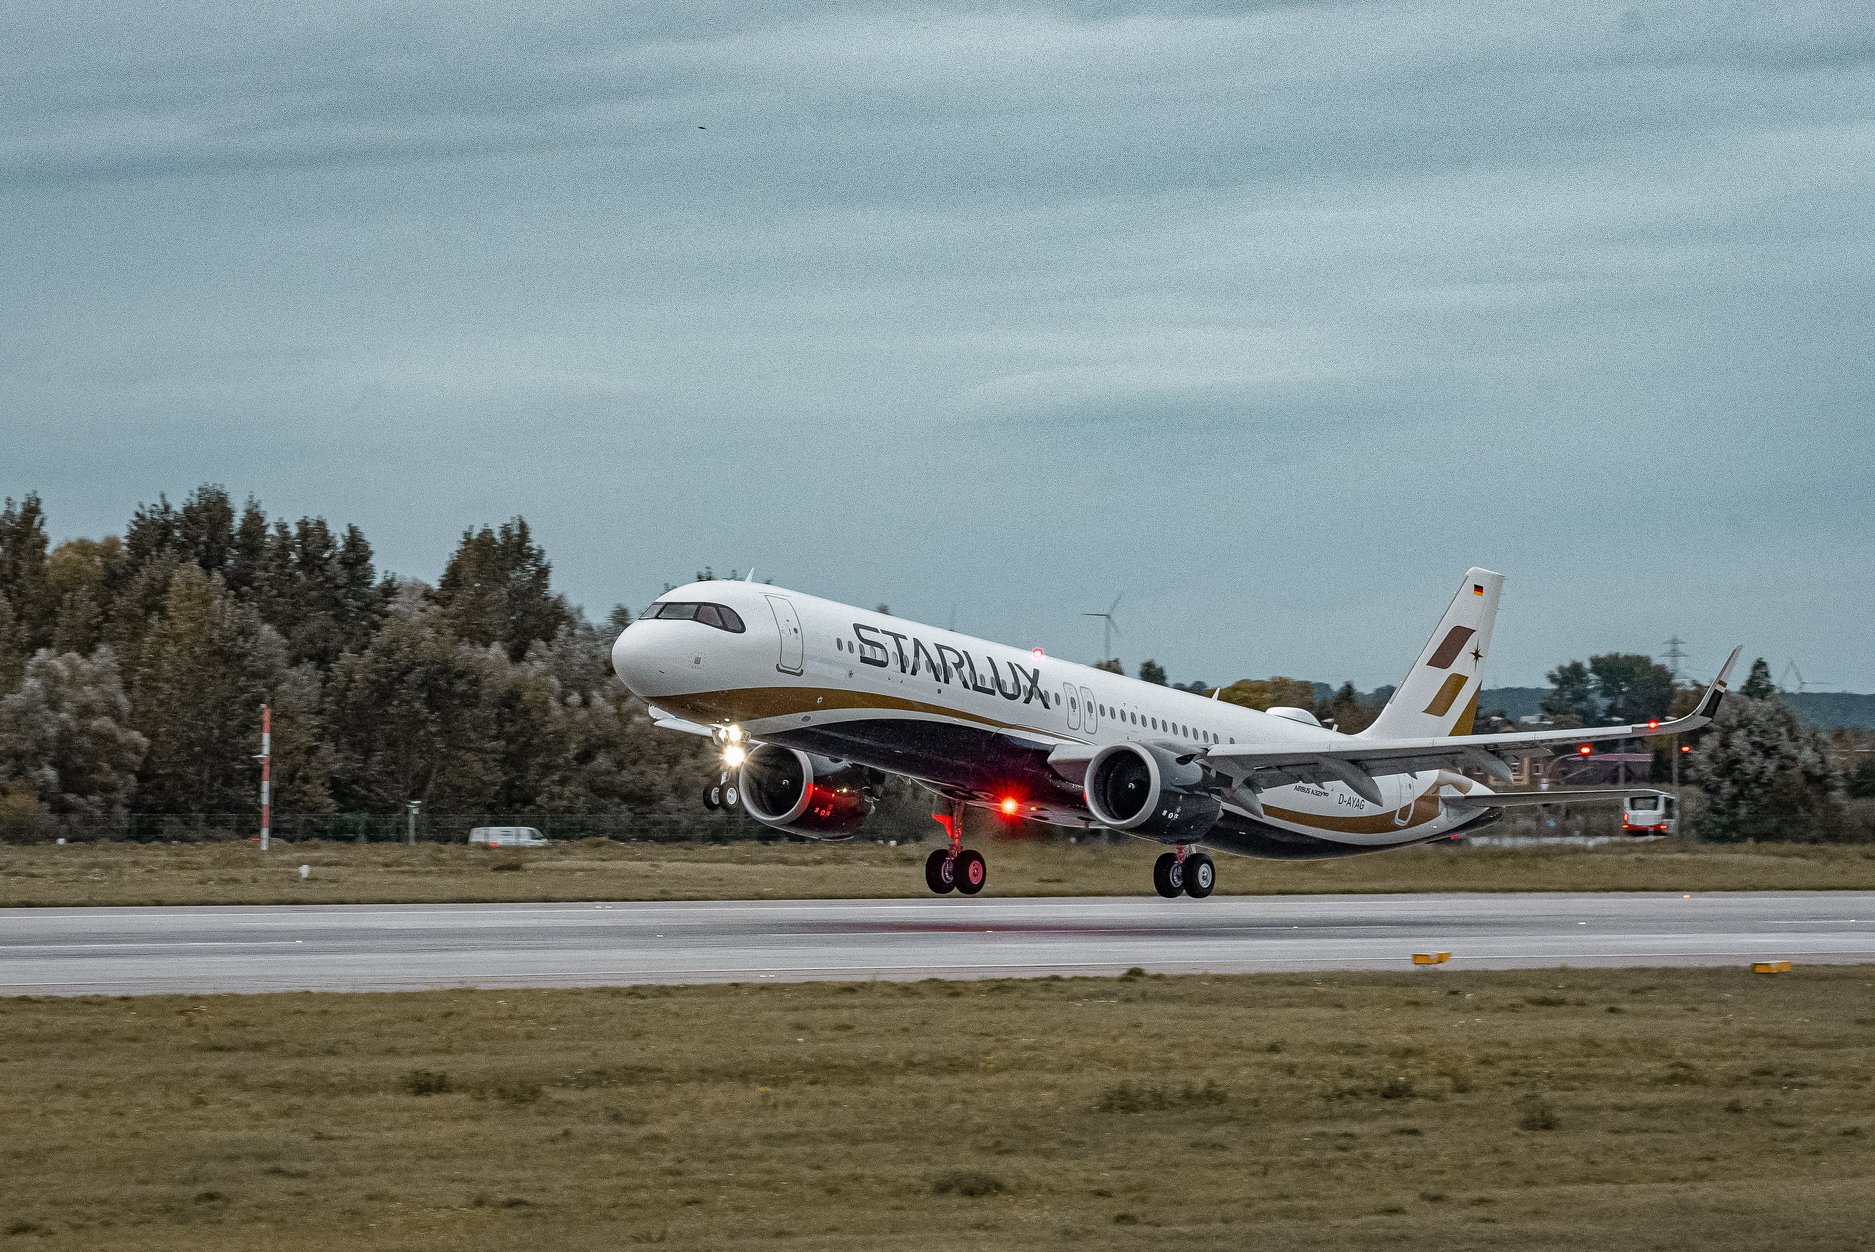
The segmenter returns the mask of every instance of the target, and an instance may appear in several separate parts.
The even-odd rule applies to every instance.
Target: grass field
[[[635,844],[590,840],[525,851],[473,849],[463,845],[280,844],[264,856],[250,843],[0,845],[0,907],[47,905],[625,900],[919,896],[926,894],[920,866],[931,845]],[[1377,891],[1875,889],[1875,846],[1779,845],[1697,848],[1661,840],[1623,846],[1499,849],[1448,844],[1317,863],[1283,863],[1220,857],[1219,889],[1223,893],[1328,893]],[[1148,894],[1155,845],[1129,840],[1116,842],[983,842],[992,870],[988,891],[996,895]],[[306,881],[296,874],[300,863],[311,866]]]
[[[1663,1249],[1868,1247],[1875,1221],[1875,969],[1817,967],[1771,978],[1724,970],[1207,977],[849,984],[0,1002],[0,1246],[42,1249],[611,1248],[631,1246],[833,1248],[1641,1247]]]

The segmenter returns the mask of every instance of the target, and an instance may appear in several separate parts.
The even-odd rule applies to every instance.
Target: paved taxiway
[[[973,899],[640,903],[0,909],[0,994],[108,994],[600,985],[859,978],[983,977],[1113,973],[1134,966],[1162,972],[1409,968],[1412,952],[1450,951],[1453,967],[1729,964],[1768,959],[1834,963],[1875,961],[1875,893],[1499,894],[1217,897],[1204,901],[1125,898]]]

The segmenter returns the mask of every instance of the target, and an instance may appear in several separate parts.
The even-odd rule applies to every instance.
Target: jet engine
[[[1090,760],[1085,776],[1085,799],[1090,812],[1103,826],[1166,842],[1197,842],[1218,821],[1223,804],[1211,788],[1213,777],[1203,766],[1191,761],[1181,762],[1174,753],[1152,744],[1124,743],[1105,747]]]
[[[873,811],[874,803],[866,770],[853,764],[774,745],[760,745],[750,751],[740,769],[739,779],[744,807],[756,819],[771,827],[813,839],[841,839],[850,837]]]

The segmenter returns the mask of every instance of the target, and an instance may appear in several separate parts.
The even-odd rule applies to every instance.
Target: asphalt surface
[[[1875,962],[1875,892],[1678,894],[1637,893],[1214,897],[1204,901],[1125,898],[973,899],[640,903],[0,909],[0,994],[117,994],[602,985],[884,978],[962,978],[1115,973],[1134,966],[1160,972],[1410,968],[1414,952],[1451,952],[1450,968],[1705,965],[1776,959],[1822,963]]]

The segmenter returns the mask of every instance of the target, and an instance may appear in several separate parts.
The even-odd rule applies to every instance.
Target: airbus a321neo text
[[[1206,849],[1277,859],[1325,858],[1423,843],[1491,822],[1508,806],[1555,799],[1542,793],[1496,793],[1459,770],[1510,779],[1504,753],[1691,731],[1709,724],[1725,692],[1736,649],[1690,714],[1673,720],[1590,728],[1469,735],[1503,579],[1498,573],[1471,568],[1409,673],[1370,728],[1341,734],[1298,707],[1257,710],[752,581],[705,581],[661,596],[612,646],[613,670],[665,728],[713,737],[723,751],[724,775],[708,801],[741,808],[771,827],[814,839],[848,838],[874,810],[881,773],[908,777],[947,801],[937,817],[949,839],[926,862],[927,883],[934,892],[978,893],[987,881],[983,855],[960,845],[965,807],[1057,826],[1113,829],[1167,845],[1154,868],[1154,886],[1161,895],[1209,896],[1217,871]]]

